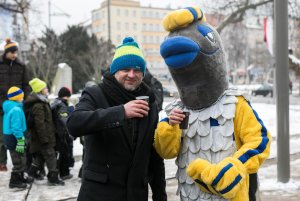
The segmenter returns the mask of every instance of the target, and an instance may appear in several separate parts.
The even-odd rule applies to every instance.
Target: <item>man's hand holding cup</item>
[[[136,100],[129,101],[129,102],[124,105],[125,113],[125,117],[126,119],[133,118],[142,118],[148,115],[149,108],[148,104],[149,100],[149,97],[148,96],[144,96],[142,97],[137,97]]]

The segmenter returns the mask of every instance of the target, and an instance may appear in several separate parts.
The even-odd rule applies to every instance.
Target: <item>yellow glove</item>
[[[243,164],[237,159],[232,157],[228,157],[223,160],[217,164],[211,164],[207,161],[202,159],[197,159],[190,164],[187,169],[187,175],[194,179],[203,191],[208,192],[219,195],[226,199],[231,199],[235,197],[237,193],[241,188],[245,187],[246,175],[246,170]]]
[[[157,127],[155,131],[154,142],[154,146],[157,152],[162,158],[166,159],[170,159],[176,157],[178,154],[180,149],[181,135],[181,129],[180,129],[178,124],[174,126],[169,125],[168,121],[168,117],[160,122],[159,122]]]
[[[205,22],[206,20],[204,14],[199,7],[195,6],[193,7],[189,7],[182,9],[176,10],[171,12],[163,18],[163,26],[166,31],[171,31],[185,27],[191,23],[197,20],[202,20],[200,21]]]

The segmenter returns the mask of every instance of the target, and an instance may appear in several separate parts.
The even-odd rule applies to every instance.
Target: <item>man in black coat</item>
[[[22,63],[18,58],[18,48],[17,43],[8,38],[4,47],[4,54],[0,58],[0,171],[7,171],[6,163],[7,163],[7,152],[5,147],[3,143],[3,138],[2,127],[3,115],[2,104],[7,98],[7,94],[9,87],[15,86],[23,90],[26,98],[30,91],[28,83],[28,77],[27,77],[25,64]]]
[[[68,119],[67,125],[71,135],[75,137],[85,136],[85,155],[83,169],[83,178],[81,187],[78,198],[79,201],[148,201],[148,182],[151,187],[154,201],[166,201],[167,199],[165,188],[166,184],[165,179],[165,173],[163,160],[156,152],[153,147],[154,133],[158,119],[157,107],[155,103],[155,97],[153,93],[142,81],[146,68],[143,56],[136,42],[130,37],[123,39],[123,44],[117,48],[113,61],[110,68],[110,72],[104,74],[103,82],[99,86],[95,86],[85,89],[79,102],[76,106],[75,110]],[[148,96],[150,101],[136,100],[136,96]]]

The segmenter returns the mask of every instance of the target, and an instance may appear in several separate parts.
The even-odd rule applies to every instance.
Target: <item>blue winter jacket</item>
[[[23,109],[23,104],[19,102],[9,100],[5,100],[2,106],[4,112],[3,123],[3,128],[4,140],[6,147],[10,150],[15,148],[17,141],[17,139],[22,138],[27,128],[26,125],[26,121]]]

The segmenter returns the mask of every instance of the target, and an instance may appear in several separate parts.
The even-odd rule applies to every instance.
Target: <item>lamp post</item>
[[[290,177],[290,165],[289,142],[289,86],[288,63],[288,0],[275,0],[274,4],[275,16],[275,51],[276,73],[276,92],[277,120],[277,165],[278,181],[285,183],[289,181]]]

